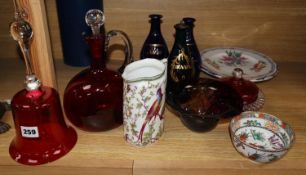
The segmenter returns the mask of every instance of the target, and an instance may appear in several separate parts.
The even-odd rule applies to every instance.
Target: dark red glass
[[[256,100],[258,96],[258,91],[259,91],[257,87],[252,83],[248,81],[246,81],[239,79],[234,78],[236,77],[232,77],[230,78],[225,78],[224,81],[233,86],[239,93],[243,99],[245,104],[248,104],[253,102],[256,101]]]
[[[222,79],[223,82],[229,85],[235,89],[241,97],[243,101],[243,111],[247,111],[251,110],[252,111],[256,111],[260,109],[263,106],[264,102],[264,96],[262,92],[256,85],[256,84],[250,81],[245,79],[242,77],[243,73],[243,70],[239,68],[235,68],[233,71],[233,76],[231,77],[227,77]]]
[[[76,126],[85,131],[104,131],[112,129],[121,125],[123,121],[122,109],[123,101],[123,80],[118,72],[107,69],[105,65],[105,50],[104,52],[105,44],[104,35],[100,35],[96,36],[91,36],[86,39],[91,49],[92,61],[91,67],[84,70],[78,74],[70,81],[65,90],[64,97],[64,106],[65,112],[69,120]]]
[[[32,69],[30,47],[31,40],[33,36],[32,26],[22,18],[20,11],[16,7],[15,19],[10,26],[10,32],[14,39],[18,42],[24,57],[25,67],[26,65],[25,89],[21,90],[13,97],[11,105],[13,115],[15,124],[15,128],[16,134],[9,147],[9,153],[14,160],[20,163],[28,165],[37,165],[51,162],[61,157],[70,151],[76,143],[77,139],[76,133],[74,129],[66,125],[62,111],[59,95],[55,89],[41,86],[41,82],[37,78]]]
[[[16,135],[10,144],[9,153],[14,160],[20,163],[28,165],[37,165],[51,162],[61,157],[70,151],[76,143],[77,137],[76,133],[74,129],[66,125],[63,115],[58,93],[53,88],[47,87],[40,87],[39,89],[30,91],[24,89],[20,91],[13,97],[11,105],[15,124]]]
[[[200,132],[204,132],[212,130],[216,126],[220,120],[228,119],[241,113],[242,109],[242,100],[238,93],[231,87],[219,81],[211,79],[200,78],[197,84],[192,85],[188,85],[178,93],[168,100],[168,104],[175,110],[180,114],[181,120],[186,127],[193,131]]]

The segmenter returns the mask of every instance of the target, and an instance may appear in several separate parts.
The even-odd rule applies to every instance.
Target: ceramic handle
[[[106,36],[106,48],[105,46],[106,52],[107,52],[110,39],[114,36],[119,36],[124,42],[125,48],[124,53],[125,51],[125,57],[124,61],[122,65],[118,70],[118,72],[120,72],[122,74],[126,65],[132,62],[133,62],[133,56],[132,58],[133,52],[132,44],[127,34],[122,31],[118,30],[112,30],[108,32]]]

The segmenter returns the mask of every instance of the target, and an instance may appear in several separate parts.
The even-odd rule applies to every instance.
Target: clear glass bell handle
[[[118,72],[122,74],[126,65],[132,62],[133,62],[133,51],[132,44],[127,34],[122,31],[118,30],[112,30],[108,32],[107,31],[106,38],[106,44],[105,51],[107,52],[110,39],[114,36],[118,36],[123,40],[125,47],[124,51],[125,53],[125,57],[124,61],[122,65],[118,70]]]
[[[24,59],[26,67],[26,75],[32,75],[33,73],[33,71],[30,60],[31,55],[30,54],[30,44],[33,34],[32,28],[30,24],[21,18],[19,18],[12,22],[10,26],[10,32],[13,38],[13,39],[17,41],[20,47],[23,54]]]
[[[16,18],[14,22],[11,23],[10,28],[10,32],[13,38],[13,39],[17,41],[20,47],[23,54],[24,59],[26,67],[26,68],[25,88],[29,91],[36,90],[41,86],[41,83],[33,72],[31,61],[30,47],[30,43],[32,39],[33,35],[33,31],[31,25],[26,21],[22,18]],[[40,95],[38,94],[36,93],[36,95]]]

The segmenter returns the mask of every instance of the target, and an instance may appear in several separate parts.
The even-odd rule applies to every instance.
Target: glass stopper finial
[[[10,32],[14,40],[18,41],[18,43],[22,51],[24,58],[26,66],[26,74],[29,75],[33,74],[32,68],[30,62],[30,51],[29,47],[30,41],[33,35],[33,33],[31,25],[26,21],[22,18],[19,18],[14,21],[13,21],[10,26]]]
[[[238,79],[242,79],[243,77],[244,72],[243,71],[241,68],[235,68],[232,73],[234,75],[232,76]]]
[[[13,38],[15,40],[22,43],[28,42],[32,38],[33,34],[32,28],[29,23],[24,20],[20,20],[20,19],[11,23],[10,27],[10,31]]]
[[[92,31],[93,35],[98,35],[100,32],[100,27],[104,25],[105,18],[104,14],[101,10],[97,9],[92,9],[88,11],[87,12],[85,16],[85,20],[88,26],[90,26]]]
[[[41,83],[33,73],[33,72],[30,60],[31,55],[30,54],[30,42],[33,36],[33,31],[31,25],[26,21],[22,18],[15,18],[15,21],[12,22],[10,26],[10,32],[14,40],[18,41],[18,43],[20,47],[24,57],[26,68],[26,78],[25,83],[26,89],[30,91],[33,90],[38,89],[41,85]]]

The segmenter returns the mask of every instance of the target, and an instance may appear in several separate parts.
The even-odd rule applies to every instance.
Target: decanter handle
[[[114,36],[118,36],[123,40],[125,47],[124,53],[125,51],[125,57],[124,61],[122,65],[118,70],[119,73],[122,74],[126,65],[132,62],[133,62],[133,51],[132,44],[128,36],[125,32],[118,30],[112,30],[108,32],[107,31],[106,37],[105,52],[107,52],[110,39]]]

